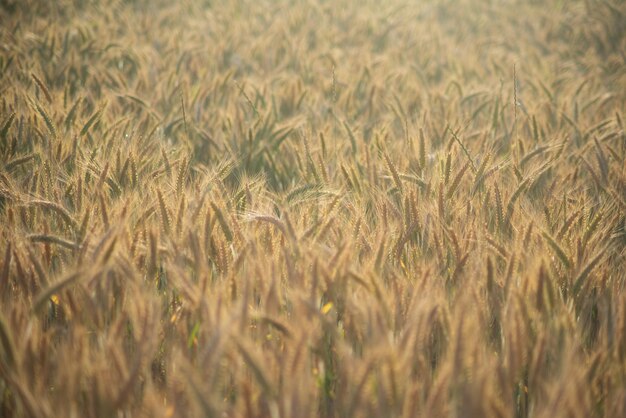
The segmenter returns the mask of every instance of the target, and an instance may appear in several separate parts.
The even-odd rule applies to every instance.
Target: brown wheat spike
[[[16,168],[30,161],[36,157],[36,155],[35,154],[31,154],[24,156],[16,158],[15,158],[7,162],[6,163],[4,167],[6,171],[11,171]]]
[[[52,97],[48,89],[42,81],[33,73],[31,73],[32,78],[34,79],[36,83],[43,93],[48,103],[48,104],[52,104]]]
[[[57,136],[56,128],[52,120],[46,112],[39,104],[35,104],[36,109],[41,116],[43,118],[47,128],[52,138],[55,139]]]
[[[445,203],[443,190],[444,188],[444,182],[440,182],[438,193],[437,208],[438,206],[438,214],[441,222],[445,223]]]
[[[170,213],[167,207],[164,199],[160,189],[157,189],[157,195],[160,214],[161,224],[163,230],[166,235],[169,235],[171,230],[171,220]]]
[[[446,194],[446,199],[450,199],[456,190],[459,185],[464,174],[468,168],[470,163],[466,163],[454,178]]]
[[[499,188],[497,184],[495,186],[495,204],[496,218],[497,224],[500,228],[504,226],[504,218],[502,201]]]
[[[104,227],[108,230],[110,228],[109,219],[107,208],[107,204],[106,203],[103,195],[99,194],[100,211]]]
[[[131,183],[133,188],[137,186],[139,180],[138,177],[138,173],[136,164],[135,159],[132,153],[131,153],[129,158],[130,162],[131,172]]]
[[[12,112],[5,120],[5,121],[0,129],[0,138],[4,144],[7,140],[8,133],[14,120],[16,116],[15,112]]]
[[[33,234],[26,236],[31,242],[35,242],[55,244],[65,248],[72,249],[77,249],[80,245],[70,241],[66,240],[60,237],[50,235],[40,234]]]
[[[542,235],[553,251],[566,268],[571,268],[572,262],[563,249],[547,232],[543,232]]]
[[[161,153],[163,160],[165,170],[168,177],[172,177],[171,164],[167,155],[167,154],[163,148],[161,148]]]
[[[74,230],[78,230],[78,226],[73,218],[69,212],[59,204],[50,201],[40,200],[31,200],[24,205],[27,206],[36,206],[44,208],[56,213],[60,216],[67,225],[71,226]]]
[[[448,184],[451,172],[451,153],[447,153],[444,169],[444,184],[446,185]]]
[[[424,170],[426,165],[426,157],[425,142],[425,138],[424,133],[422,128],[420,128],[419,137],[420,137],[419,152],[419,156],[420,170]]]
[[[179,164],[179,169],[177,174],[176,183],[176,196],[180,196],[183,191],[187,167],[187,160],[188,159],[184,158],[183,159]]]
[[[181,233],[183,224],[184,214],[186,206],[186,201],[184,193],[180,198],[177,212],[176,221],[176,233],[179,234]]]
[[[98,111],[97,111],[92,115],[84,125],[80,132],[79,136],[85,136],[94,125],[98,122],[102,115],[105,109],[106,105],[105,103]]]
[[[391,172],[394,183],[399,191],[401,193],[402,193],[403,189],[401,180],[398,172],[395,166],[389,157],[389,156],[385,151],[384,155],[385,161],[390,172]]]
[[[584,284],[585,281],[590,274],[600,261],[607,251],[608,247],[605,247],[597,253],[585,266],[576,277],[573,281],[572,288],[573,295],[577,295],[580,290]]]
[[[232,232],[222,211],[214,202],[211,202],[211,206],[214,212],[226,239],[230,242],[233,240],[233,236]]]
[[[504,218],[504,224],[507,225],[510,223],[513,212],[515,207],[515,203],[526,188],[530,180],[527,178],[519,184],[511,196],[507,205],[506,214]],[[496,188],[497,195],[499,195],[498,189]]]

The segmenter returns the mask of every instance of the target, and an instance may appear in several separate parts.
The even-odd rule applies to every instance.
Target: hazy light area
[[[624,1],[418,0],[197,0],[0,0],[0,417],[266,417],[601,418],[626,416],[626,9]]]

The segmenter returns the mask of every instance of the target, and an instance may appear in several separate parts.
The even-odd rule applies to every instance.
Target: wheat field
[[[256,0],[114,0],[0,1],[0,417],[538,417],[626,417],[626,3],[622,0],[555,1],[493,0]]]

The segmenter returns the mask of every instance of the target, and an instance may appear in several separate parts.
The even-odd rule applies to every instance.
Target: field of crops
[[[179,0],[0,0],[0,417],[325,417],[625,417],[626,410],[626,3],[622,0],[555,1],[505,0]]]

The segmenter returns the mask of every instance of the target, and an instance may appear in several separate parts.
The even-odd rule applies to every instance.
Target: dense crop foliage
[[[626,416],[626,4],[619,0],[559,1],[406,0],[20,1],[0,1],[0,415],[36,417],[615,417]]]

